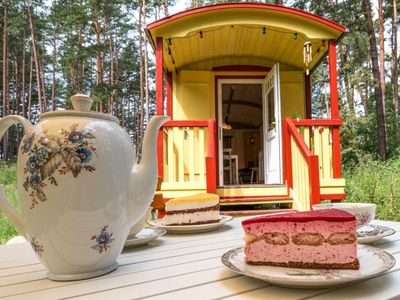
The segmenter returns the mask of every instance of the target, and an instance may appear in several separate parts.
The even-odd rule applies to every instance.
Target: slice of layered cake
[[[219,197],[215,194],[203,193],[205,194],[198,194],[191,196],[171,199],[166,202],[165,209],[166,214],[163,220],[163,225],[192,225],[199,224],[216,223],[220,221],[219,208]]]
[[[326,210],[270,215],[249,219],[242,222],[245,233],[245,260],[248,264],[259,265],[265,265],[285,267],[321,269],[359,269],[359,262],[357,258],[357,245],[356,220],[353,215],[342,210],[326,209]]]

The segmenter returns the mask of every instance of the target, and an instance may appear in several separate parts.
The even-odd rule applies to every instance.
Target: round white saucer
[[[155,227],[164,229],[168,231],[168,233],[198,233],[212,231],[217,229],[224,225],[227,222],[233,219],[233,217],[231,216],[225,215],[221,215],[220,217],[220,221],[215,223],[200,224],[194,225],[164,225],[162,219],[154,220],[150,221],[149,224],[150,225]]]
[[[394,229],[385,226],[368,224],[357,230],[357,242],[362,244],[371,243],[384,237],[386,237],[392,235],[396,232]]]
[[[149,242],[154,240],[159,237],[163,235],[167,232],[165,229],[159,228],[146,228],[142,230],[139,233],[132,237],[128,236],[128,237],[125,243],[124,247],[130,247],[143,245],[148,243]]]

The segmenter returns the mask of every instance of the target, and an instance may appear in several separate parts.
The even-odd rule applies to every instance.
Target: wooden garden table
[[[376,241],[374,245],[393,254],[397,261],[396,265],[389,271],[374,278],[344,286],[332,288],[311,290],[287,288],[270,285],[266,282],[232,272],[221,263],[221,257],[226,251],[241,246],[243,235],[240,222],[243,218],[235,218],[216,231],[196,234],[167,234],[151,242],[146,246],[126,249],[118,259],[119,266],[116,271],[100,277],[86,280],[69,282],[58,282],[47,280],[45,268],[40,264],[28,243],[0,246],[0,297],[15,299],[58,299],[62,298],[97,299],[194,299],[319,299],[365,299],[380,300],[400,297],[400,223],[394,222],[374,221],[374,223],[394,228],[398,231],[392,236]]]

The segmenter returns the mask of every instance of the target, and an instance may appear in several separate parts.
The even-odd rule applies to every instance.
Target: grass
[[[347,202],[364,202],[377,204],[376,218],[381,219],[395,221],[400,221],[400,159],[395,160],[395,159],[385,162],[381,162],[366,158],[363,162],[361,162],[350,170],[344,170],[344,176],[346,179],[346,188]]]
[[[17,193],[16,174],[16,163],[5,163],[2,161],[0,161],[0,182],[12,205],[18,209]],[[0,212],[0,244],[5,244],[6,241],[15,236],[19,235],[18,231],[16,230],[14,226],[2,212]]]

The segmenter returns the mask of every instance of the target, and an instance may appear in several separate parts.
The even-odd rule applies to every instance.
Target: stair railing
[[[293,208],[301,211],[310,210],[311,206],[320,202],[320,184],[319,171],[318,156],[312,153],[308,146],[307,146],[295,125],[293,120],[289,118],[285,118],[283,121],[283,146],[285,160],[284,171],[287,184],[293,198]]]

